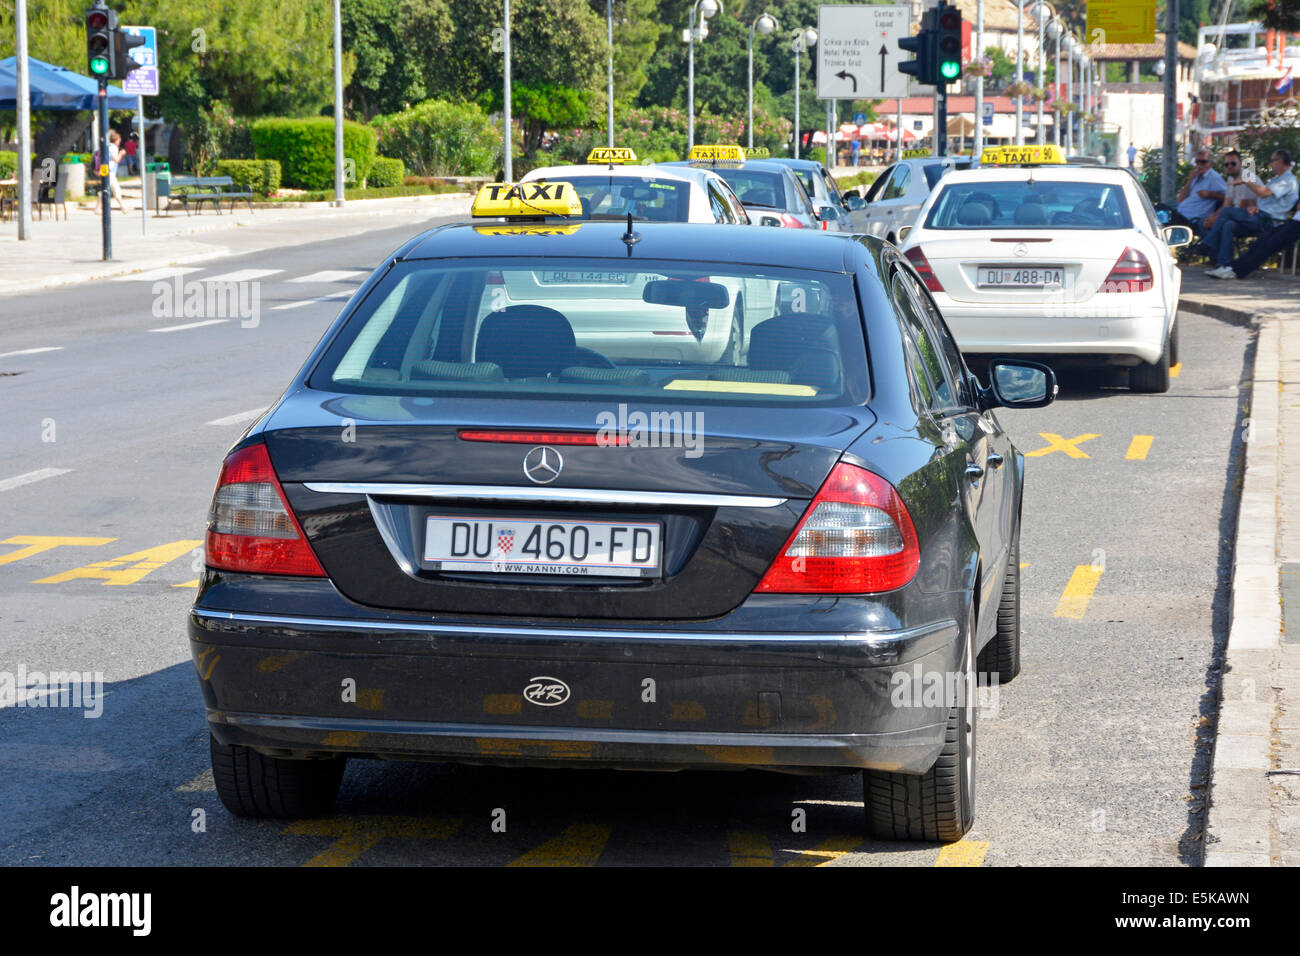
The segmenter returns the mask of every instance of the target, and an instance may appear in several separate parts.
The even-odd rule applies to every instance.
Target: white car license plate
[[[977,285],[981,288],[1043,288],[1054,287],[1059,288],[1064,286],[1064,269],[1057,267],[1024,267],[980,266],[977,271]]]
[[[552,270],[539,273],[539,279],[542,284],[587,284],[626,285],[628,281],[628,274],[620,272],[588,271],[557,271]]]
[[[434,570],[518,574],[639,577],[656,577],[661,569],[660,524],[647,522],[557,521],[533,519],[479,519],[445,516],[428,516],[423,556],[424,566]]]

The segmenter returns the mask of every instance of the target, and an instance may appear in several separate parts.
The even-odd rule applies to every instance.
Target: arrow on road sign
[[[889,51],[887,45],[882,44],[879,52],[880,60],[880,74],[881,78],[880,83],[881,88],[884,89],[886,84],[886,72],[889,56]]]
[[[843,80],[851,80],[853,84],[853,92],[856,93],[858,85],[857,79],[855,75],[846,71],[842,70],[835,74],[836,77]]]

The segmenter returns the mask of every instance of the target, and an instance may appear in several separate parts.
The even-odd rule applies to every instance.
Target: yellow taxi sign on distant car
[[[912,149],[906,149],[902,151],[902,159],[925,158],[931,157],[931,150],[927,148],[916,148]]]
[[[980,158],[981,165],[1029,165],[1064,164],[1066,160],[1060,147],[1052,144],[1038,145],[985,147]]]
[[[503,183],[490,183],[481,188],[473,201],[471,212],[472,217],[535,218],[549,216],[580,216],[582,212],[581,203],[572,184],[564,181],[538,181],[517,184]]]
[[[696,165],[743,165],[745,158],[744,150],[739,145],[696,145],[691,148],[687,158],[690,163]]]
[[[629,148],[613,147],[595,147],[590,152],[586,160],[587,164],[616,164],[635,163],[637,158],[633,150]]]
[[[743,147],[743,154],[746,159],[766,159],[770,158],[770,149],[767,147]]]
[[[514,223],[481,224],[473,227],[476,233],[487,236],[561,236],[575,234],[581,227],[581,223],[531,223],[518,222]]]

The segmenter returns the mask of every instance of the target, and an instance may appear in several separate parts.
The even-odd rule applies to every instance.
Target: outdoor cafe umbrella
[[[98,94],[98,81],[69,70],[28,57],[28,76],[31,110],[97,110]],[[0,60],[0,109],[16,109],[17,92],[16,57]],[[108,109],[135,110],[138,104],[136,96],[123,93],[119,87],[108,86]]]

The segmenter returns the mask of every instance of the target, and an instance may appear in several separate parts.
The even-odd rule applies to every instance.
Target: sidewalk
[[[1300,866],[1300,280],[1261,273],[1233,283],[1206,278],[1196,269],[1186,269],[1180,307],[1186,310],[1259,328],[1250,396],[1242,426],[1245,447],[1245,465],[1234,553],[1230,626],[1215,737],[1204,866]]]
[[[101,217],[70,203],[68,220],[47,218],[31,222],[27,241],[17,241],[17,222],[0,223],[0,296],[213,258],[409,224],[413,234],[433,217],[468,217],[470,195],[451,194],[350,201],[340,210],[323,203],[283,209],[238,209],[217,215],[206,208],[201,214],[189,216],[176,207],[169,216],[155,217],[151,209],[144,236],[139,205],[128,202],[129,213],[123,214],[115,206],[112,221],[112,261],[102,261]]]

